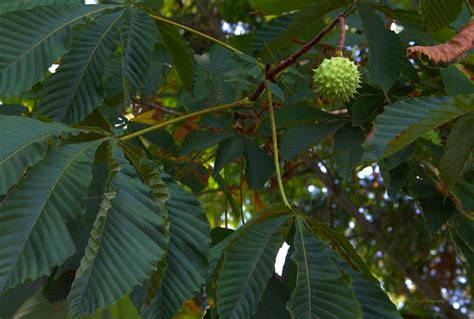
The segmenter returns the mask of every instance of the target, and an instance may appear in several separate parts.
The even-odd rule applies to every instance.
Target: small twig
[[[312,47],[320,42],[325,35],[332,31],[339,21],[339,16],[345,17],[349,12],[352,8],[356,2],[356,0],[354,0],[351,5],[349,5],[347,9],[337,17],[330,22],[324,29],[309,42],[304,45],[301,49],[291,55],[285,60],[281,61],[280,63],[275,66],[271,68],[266,72],[264,81],[261,82],[255,90],[249,97],[249,100],[253,101],[257,100],[265,89],[265,80],[274,81],[275,81],[277,75],[290,66],[296,63],[297,59],[309,51]]]
[[[119,138],[122,141],[126,141],[150,132],[167,126],[168,125],[175,124],[198,116],[216,112],[236,107],[244,106],[252,103],[247,99],[249,98],[244,98],[244,99],[227,104],[221,105],[216,106],[198,111],[186,114],[178,117],[155,125]]]
[[[181,115],[182,113],[173,109],[165,107],[165,106],[158,104],[152,101],[137,100],[133,100],[133,103],[137,105],[143,106],[159,110],[165,113],[177,115]]]
[[[222,41],[206,34],[197,30],[177,22],[149,13],[150,16],[156,20],[167,24],[172,25],[181,29],[195,34],[199,36],[217,44],[231,51],[236,53],[243,54],[241,51]]]
[[[306,42],[303,40],[295,36],[295,37],[292,38],[292,42],[296,44],[302,45],[306,45]]]
[[[336,54],[342,56],[346,35],[345,23],[345,19],[343,15],[340,15],[339,18],[340,36],[337,48],[336,49]]]

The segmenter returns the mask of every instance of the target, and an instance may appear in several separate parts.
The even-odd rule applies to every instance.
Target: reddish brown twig
[[[344,12],[334,19],[316,36],[312,40],[307,43],[299,50],[291,55],[285,60],[281,61],[280,63],[266,71],[265,78],[266,80],[275,81],[277,75],[290,66],[295,63],[296,63],[297,59],[309,51],[312,47],[320,42],[324,36],[328,34],[336,26],[340,19],[340,17],[345,17],[349,12],[357,1],[355,0],[348,7]],[[253,93],[249,96],[249,100],[254,101],[258,99],[265,88],[265,81],[262,81],[257,87]]]
[[[344,16],[340,15],[339,18],[340,36],[337,48],[336,47],[336,52],[341,55],[342,55],[343,50],[346,36],[345,21],[345,20]]]

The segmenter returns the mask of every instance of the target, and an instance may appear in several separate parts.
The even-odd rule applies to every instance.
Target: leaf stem
[[[236,53],[243,54],[241,51],[220,40],[213,37],[197,30],[182,24],[169,19],[164,18],[153,14],[149,13],[150,16],[156,20],[167,24],[172,25],[181,29],[197,35],[217,44],[231,51]]]
[[[474,15],[474,13],[469,0],[465,0],[465,3],[467,8],[469,12],[471,17]]]
[[[340,37],[336,50],[336,54],[340,56],[342,56],[346,36],[345,23],[345,19],[343,15],[341,15],[343,14],[339,15],[339,23],[340,33]]]
[[[167,126],[173,124],[178,123],[191,118],[206,114],[220,111],[240,106],[248,105],[252,103],[248,98],[246,98],[227,104],[220,105],[194,112],[183,115],[178,117],[155,125],[138,131],[121,137],[120,136],[119,140],[126,141],[142,135],[159,129]]]
[[[275,119],[273,107],[272,94],[271,90],[269,90],[266,84],[267,89],[266,90],[268,94],[268,105],[270,121],[272,134],[272,139],[273,153],[275,170],[276,172],[278,185],[280,194],[283,202],[287,207],[291,209],[291,205],[290,205],[286,196],[282,180],[280,168],[280,163],[278,153],[278,143],[277,139]]]

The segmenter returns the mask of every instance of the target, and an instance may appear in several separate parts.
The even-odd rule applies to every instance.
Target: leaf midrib
[[[312,306],[311,299],[312,301],[311,286],[310,277],[308,267],[308,261],[306,251],[306,247],[304,239],[303,232],[301,224],[301,222],[298,218],[297,226],[298,225],[301,240],[302,244],[304,261],[305,263],[306,281],[308,288],[308,299],[309,313],[312,314]]]

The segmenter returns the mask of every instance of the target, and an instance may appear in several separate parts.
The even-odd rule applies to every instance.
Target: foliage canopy
[[[78,0],[3,0],[0,7],[0,318],[201,318],[216,319],[279,318],[462,318],[469,313],[474,277],[474,89],[473,20],[470,0],[359,0],[297,0],[206,0],[184,1],[154,0],[114,0],[91,4]],[[340,99],[329,84],[330,99],[320,94],[324,79],[313,82],[314,69],[334,56],[351,67],[351,92]],[[358,81],[354,65],[342,56],[354,61],[361,75],[357,94],[349,100]],[[328,73],[337,80],[345,74]],[[281,255],[282,244],[289,252]]]

